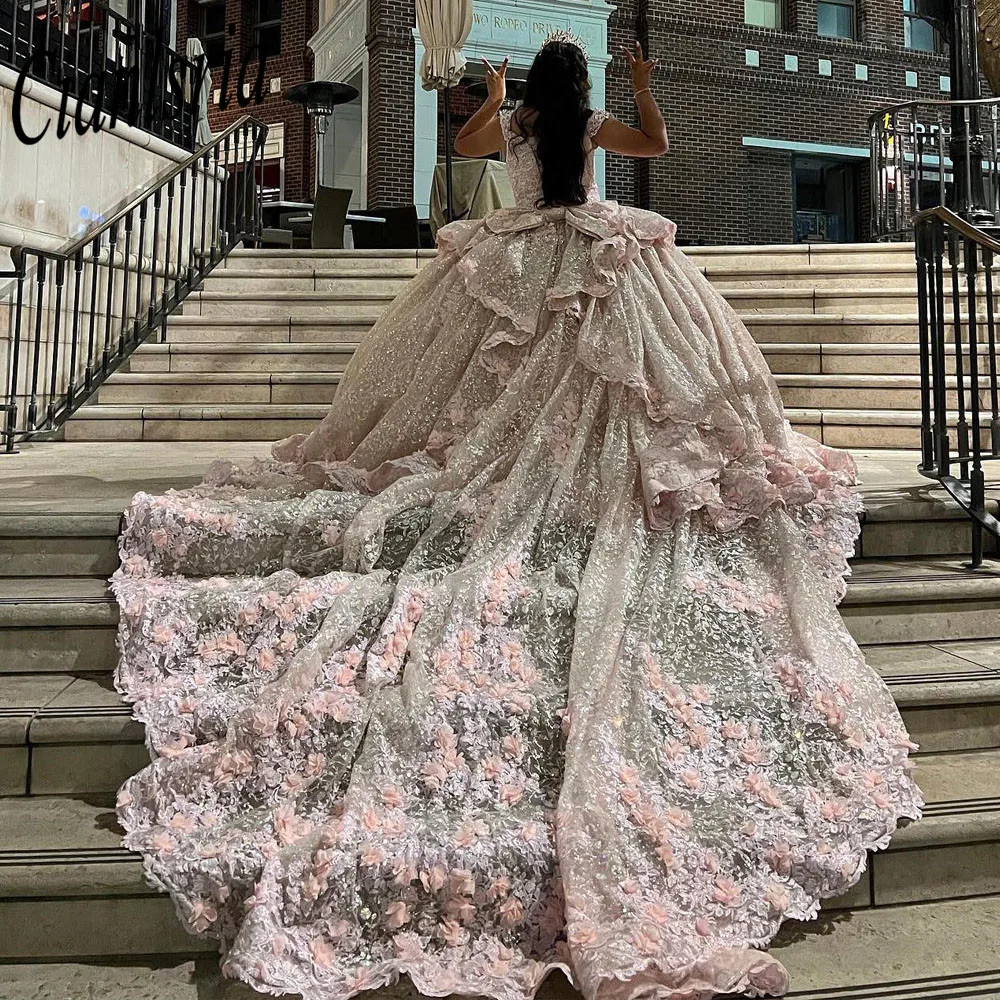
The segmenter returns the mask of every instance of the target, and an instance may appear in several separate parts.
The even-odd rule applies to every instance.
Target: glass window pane
[[[745,24],[770,28],[780,28],[780,21],[779,17],[780,5],[779,0],[744,0],[745,8]]]
[[[258,33],[258,42],[260,49],[258,57],[263,58],[278,57],[281,52],[281,28],[279,23],[273,27],[269,27],[262,30]]]
[[[818,36],[831,37],[849,39],[853,38],[853,6],[820,1],[817,5]]]
[[[224,3],[213,4],[203,8],[203,35],[223,34],[225,30],[225,22],[226,12]]]
[[[904,21],[905,47],[917,51],[932,52],[936,51],[935,40],[935,31],[931,24],[924,20],[918,18],[906,17]]]
[[[260,0],[260,11],[259,22],[278,21],[281,17],[281,0]]]
[[[203,42],[208,67],[215,68],[223,66],[225,54],[225,45],[222,38],[203,40]]]

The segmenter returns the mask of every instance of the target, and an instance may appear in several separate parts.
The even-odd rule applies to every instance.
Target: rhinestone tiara
[[[561,43],[574,45],[582,51],[585,57],[589,56],[585,42],[580,38],[567,29],[559,29],[546,36],[542,44],[544,46],[550,43]]]

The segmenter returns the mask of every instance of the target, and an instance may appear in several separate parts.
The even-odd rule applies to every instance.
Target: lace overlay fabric
[[[903,817],[919,816],[920,796],[906,768],[910,742],[886,687],[866,664],[836,611],[859,523],[852,460],[792,432],[763,359],[740,320],[673,244],[673,224],[651,214],[597,201],[572,209],[515,208],[441,230],[439,255],[404,291],[358,349],[326,418],[313,432],[275,445],[273,460],[242,470],[219,463],[197,489],[135,497],[127,513],[115,590],[121,606],[119,687],[146,725],[153,763],[125,784],[118,814],[153,883],[169,891],[188,930],[219,940],[225,971],[264,992],[339,1000],[407,974],[421,992],[529,999],[551,968],[561,968],[587,999],[784,992],[787,975],[764,949],[784,919],[814,917],[820,900],[848,890]]]
[[[543,200],[543,195],[540,166],[534,152],[534,141],[530,138],[521,141],[511,124],[513,112],[505,111],[500,114],[501,128],[506,150],[508,172],[515,201],[517,205],[534,207]],[[597,202],[600,197],[594,176],[593,154],[595,150],[594,139],[599,129],[610,116],[606,111],[595,109],[590,114],[583,139],[587,156],[583,180],[584,190],[588,193],[588,202]]]

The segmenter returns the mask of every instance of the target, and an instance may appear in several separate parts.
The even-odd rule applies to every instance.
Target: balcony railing
[[[113,10],[104,0],[0,0],[0,63],[20,72],[27,67],[27,77],[66,91],[67,95],[104,111],[105,123],[111,116],[189,150],[194,148],[197,107],[193,100],[185,100],[184,84],[198,78],[202,68],[187,60],[139,22]],[[90,119],[90,113],[82,116],[84,123]]]
[[[0,298],[0,412],[4,413],[0,436],[5,451],[13,451],[17,442],[53,432],[112,374],[141,342],[158,333],[165,340],[168,315],[237,244],[256,241],[261,229],[261,168],[266,126],[246,115],[141,192],[99,226],[58,252],[22,247],[13,248],[14,271],[0,277],[13,277]]]
[[[962,217],[981,224],[1000,218],[1000,98],[964,101],[912,101],[886,108],[869,119],[872,235],[876,239],[911,239],[914,231],[914,216],[931,207],[946,206]]]

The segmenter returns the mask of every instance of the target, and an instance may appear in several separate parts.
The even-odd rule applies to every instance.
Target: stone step
[[[919,415],[921,403],[919,375],[838,373],[820,374],[778,374],[774,376],[785,406],[791,409],[805,408],[828,410],[910,410]],[[948,406],[958,406],[957,379],[953,376],[946,380]],[[981,387],[979,395],[981,407],[988,410],[990,405],[990,395],[987,389]],[[968,386],[966,382],[966,401],[968,401]]]
[[[41,796],[0,799],[0,825],[6,833],[0,855],[0,922],[7,930],[0,941],[0,961],[167,952],[181,949],[181,933],[166,935],[167,946],[145,935],[168,931],[153,903],[158,897],[145,883],[139,857],[121,848],[110,796]],[[1000,751],[922,756],[915,772],[928,803],[925,820],[898,830],[889,849],[873,856],[868,876],[846,896],[827,902],[826,910],[849,909],[855,915],[874,908],[973,898],[996,893],[1000,886]],[[188,952],[210,949],[209,943],[188,940]],[[111,899],[117,904],[113,909],[100,906]],[[87,903],[99,904],[92,914]]]
[[[210,443],[200,465],[195,461],[187,478],[168,477],[151,482],[123,482],[118,495],[102,500],[75,497],[67,508],[35,510],[0,515],[0,577],[109,576],[118,566],[117,538],[121,520],[120,510],[139,487],[153,489],[180,488],[198,481],[205,465],[216,456]],[[965,555],[970,549],[970,523],[964,511],[930,480],[921,480],[914,471],[920,456],[905,452],[891,455],[892,467],[881,468],[883,462],[875,455],[861,455],[860,462],[862,480],[875,475],[876,483],[862,486],[865,510],[858,554],[868,558],[907,555]],[[879,486],[881,482],[897,480],[905,472],[915,481],[917,487]],[[63,449],[91,448],[99,445],[58,445]],[[990,499],[990,510],[1000,516],[1000,504]],[[266,445],[259,446],[260,454],[266,454]],[[992,549],[987,536],[987,552]]]
[[[360,293],[342,293],[334,291],[200,291],[191,294],[183,303],[181,313],[187,316],[231,317],[238,315],[251,322],[260,319],[321,318],[333,312],[346,319],[373,321],[392,300],[392,294]],[[906,286],[871,286],[849,285],[842,288],[752,288],[720,285],[716,287],[737,312],[755,314],[797,314],[876,315],[912,314],[915,306],[914,289]]]
[[[174,374],[118,373],[102,386],[97,396],[97,403],[111,405],[184,404],[271,404],[281,406],[288,404],[311,403],[328,405],[341,378],[340,372],[313,371],[272,374],[239,371],[222,373],[180,372]],[[345,362],[339,361],[341,372]]]
[[[64,427],[64,439],[69,442],[96,441],[181,440],[204,441],[271,441],[296,433],[307,432],[327,413],[328,403],[271,404],[267,403],[220,403],[213,405],[177,405],[155,404],[88,405],[77,411]],[[795,429],[833,447],[859,449],[917,449],[920,444],[920,413],[917,409],[824,407],[800,407],[788,406],[785,414]],[[984,442],[989,419],[983,416]]]
[[[785,288],[845,289],[859,286],[872,287],[906,287],[914,296],[916,288],[916,260],[912,257],[900,261],[863,263],[859,264],[846,263],[784,264],[758,269],[745,266],[709,263],[702,265],[702,271],[712,283],[721,287],[766,289]]]
[[[251,324],[240,323],[231,316],[192,316],[175,313],[168,318],[166,342],[172,344],[276,344],[326,342],[358,344],[370,330],[377,315],[366,320],[348,319],[333,315],[303,320],[294,316],[283,319],[257,319]],[[151,340],[142,346],[139,352],[160,344]]]
[[[918,409],[897,410],[893,409],[801,408],[787,407],[786,415],[793,428],[832,447],[847,449],[893,449],[914,450],[920,447],[921,414]],[[989,448],[989,418],[985,413],[982,417],[982,447]],[[958,419],[958,414],[951,411],[948,415],[949,426],[954,426]]]
[[[394,296],[407,286],[411,274],[387,275],[376,269],[347,271],[321,268],[258,269],[233,267],[216,269],[205,279],[201,290],[205,292],[270,291],[326,291],[349,295],[367,295],[372,294]]]
[[[117,537],[121,520],[120,514],[83,512],[67,514],[36,513],[0,514],[0,577],[19,576],[109,576],[118,566]]]
[[[310,292],[260,291],[248,292],[228,291],[191,293],[184,301],[181,308],[181,315],[215,316],[231,318],[238,315],[246,322],[253,322],[259,319],[317,318],[334,312],[340,318],[373,323],[395,297],[387,293],[365,293],[343,294],[331,291]]]
[[[95,402],[104,405],[203,404],[328,404],[353,353],[353,345],[303,345],[313,349],[307,353],[297,349],[302,345],[263,345],[282,348],[281,352],[249,353],[239,344],[236,350],[203,352],[153,352],[137,357],[128,373],[115,373],[99,391]],[[785,407],[820,409],[919,410],[921,404],[920,381],[918,375],[886,374],[777,372],[775,376]],[[957,406],[954,377],[949,382],[948,405]],[[987,410],[991,404],[989,390],[980,390],[981,406]],[[170,372],[151,372],[148,367],[166,364]],[[791,355],[780,350],[775,356],[779,362]]]
[[[920,368],[920,357],[918,344],[887,343],[760,343],[760,348],[774,374],[873,375],[901,375],[918,376]],[[953,373],[956,369],[954,346],[946,345],[945,369]],[[989,355],[982,352],[979,356],[981,380],[989,370]],[[968,355],[963,352],[963,371],[968,379]]]
[[[259,1000],[260,994],[249,987],[222,977],[217,959],[209,954],[199,958],[161,953],[140,958],[106,957],[97,960],[82,956],[80,961],[0,964],[0,1000],[143,1000]],[[397,986],[394,990],[371,991],[372,1000],[379,994],[386,999],[404,1000]],[[407,1000],[418,1000],[419,995],[414,990]],[[172,931],[170,941],[174,939],[177,931]]]
[[[411,275],[436,256],[436,250],[317,250],[296,248],[284,250],[276,249],[238,249],[231,252],[219,267],[223,269],[252,270],[258,271],[291,269],[333,271],[339,273],[390,276]]]
[[[115,640],[118,620],[118,608],[104,578],[54,576],[36,577],[0,577],[0,674],[23,673],[106,673],[113,669],[117,656]]]
[[[105,672],[0,673],[0,796],[114,793],[124,780],[148,762],[143,726],[131,718],[131,711],[112,687],[109,661]],[[1000,641],[993,639],[952,643],[923,643],[865,647],[870,663],[883,674],[922,755],[1000,749]]]
[[[917,345],[918,339],[918,318],[912,304],[909,309],[905,308],[896,313],[882,314],[871,312],[860,312],[855,314],[835,313],[817,313],[787,310],[783,311],[751,313],[737,308],[741,319],[758,343],[831,344],[881,344],[900,343]]]
[[[788,923],[771,948],[790,972],[792,1000],[997,1000],[1000,984],[992,945],[1000,920],[1000,897],[993,895],[977,899],[873,909],[850,914],[827,914],[814,923]],[[242,984],[221,979],[215,956],[186,957],[160,953],[140,960],[125,957],[72,961],[69,954],[57,962],[0,964],[0,999],[5,1000],[201,1000],[251,1000],[260,995]],[[554,971],[539,988],[537,1000],[581,1000],[560,971]],[[366,992],[372,1000],[420,1000],[421,996],[405,975],[395,984]]]
[[[758,342],[770,344],[917,344],[917,316],[908,314],[856,314],[784,312],[752,313],[743,312],[740,317]],[[340,317],[330,310],[327,315],[303,318],[296,315],[277,319],[257,319],[250,325],[236,321],[232,316],[206,316],[175,314],[168,318],[167,341],[171,343],[239,343],[289,343],[322,341],[358,342],[370,329],[377,316],[375,310],[368,321]]]
[[[855,638],[861,644],[887,644],[994,638],[1000,635],[1000,565],[991,561],[981,570],[971,574],[962,560],[944,555],[914,558],[880,559],[857,559],[852,564],[853,573],[840,611]]]
[[[68,442],[104,440],[113,441],[209,441],[274,441],[293,434],[309,432],[329,410],[329,403],[317,404],[221,404],[211,405],[93,405],[82,407],[64,427],[64,440]]]
[[[126,370],[130,373],[191,373],[195,372],[300,373],[315,371],[342,371],[352,357],[357,345],[351,342],[326,342],[322,343],[268,343],[258,344],[232,343],[186,343],[144,344],[129,357]]]
[[[681,248],[686,255],[702,267],[744,268],[761,270],[794,266],[810,265],[820,268],[839,265],[862,266],[874,264],[908,264],[916,260],[914,243],[895,243],[821,244],[735,245],[692,246]]]
[[[149,755],[144,743],[144,726],[132,719],[131,710],[113,688],[110,674],[0,674],[0,795],[33,795],[92,794],[114,792],[128,776],[148,763]]]
[[[743,288],[720,285],[716,288],[737,312],[762,314],[777,313],[865,315],[879,315],[912,314],[915,310],[915,293],[913,288],[901,285],[868,287],[860,285],[842,288]]]

